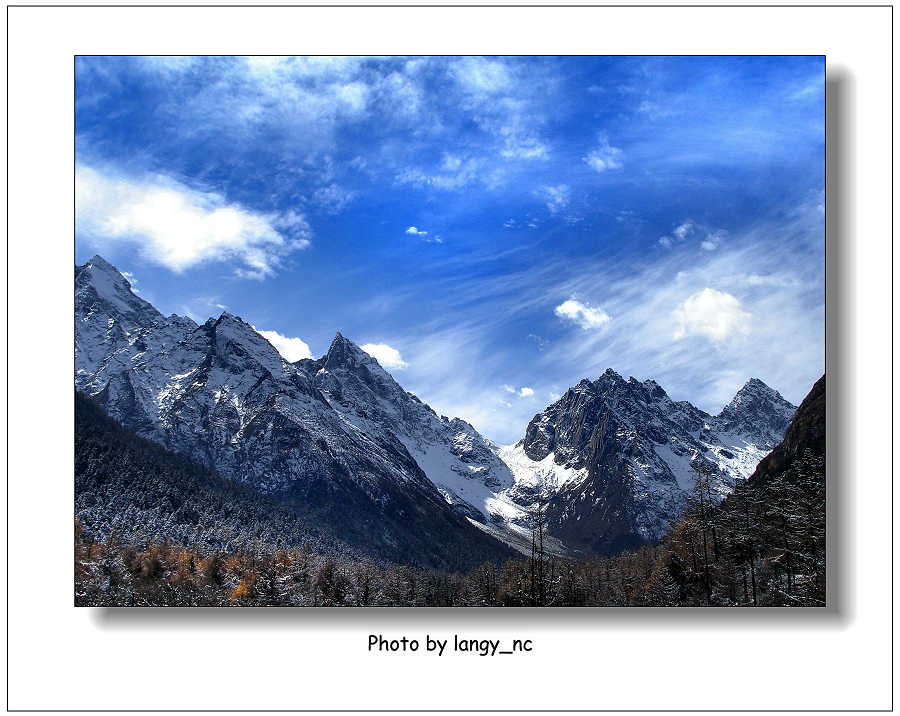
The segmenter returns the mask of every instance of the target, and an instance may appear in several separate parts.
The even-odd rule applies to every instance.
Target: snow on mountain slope
[[[574,545],[581,541],[578,533],[596,529],[587,525],[598,519],[607,532],[617,520],[621,539],[634,543],[658,539],[686,505],[696,474],[692,466],[702,463],[714,471],[713,488],[722,497],[753,470],[757,461],[778,441],[792,414],[792,407],[758,380],[749,381],[721,417],[715,418],[685,402],[674,402],[655,381],[625,381],[611,370],[593,383],[585,379],[531,422],[525,439],[511,446],[499,446],[484,438],[469,423],[440,416],[401,386],[371,357],[338,333],[327,354],[318,360],[301,360],[298,364],[347,423],[369,435],[393,436],[400,441],[451,506],[519,549],[530,546],[520,531],[529,532],[535,522],[534,512],[542,500],[557,529],[575,532]],[[607,434],[600,438],[601,422]]]
[[[588,471],[583,468],[578,469],[557,463],[555,454],[551,452],[539,461],[531,460],[525,452],[522,440],[512,445],[497,447],[497,454],[510,469],[514,477],[514,484],[510,491],[519,501],[530,503],[536,502],[541,493],[552,493],[561,489],[568,483],[578,483],[587,477]]]
[[[530,421],[523,439],[511,446],[496,445],[463,420],[441,416],[398,384],[376,360],[338,332],[324,357],[287,363],[270,343],[243,320],[227,313],[200,325],[180,316],[165,317],[131,292],[128,282],[101,257],[76,269],[76,387],[97,398],[110,414],[131,429],[267,493],[317,506],[338,520],[342,509],[371,524],[374,509],[392,517],[380,539],[396,546],[398,529],[406,535],[447,510],[462,524],[477,523],[479,529],[527,553],[538,504],[543,504],[557,550],[609,552],[659,538],[684,508],[699,466],[712,473],[714,490],[723,497],[781,440],[795,408],[761,381],[752,378],[718,416],[712,416],[686,402],[674,402],[655,381],[625,380],[610,369],[595,381],[583,380]]]
[[[350,424],[370,435],[390,436],[400,441],[451,506],[477,522],[496,521],[526,517],[522,510],[499,495],[514,483],[509,469],[495,453],[494,446],[465,421],[439,416],[414,395],[404,390],[376,360],[338,333],[327,354],[318,360],[304,359],[295,364],[306,373],[336,411]]]
[[[505,548],[476,529],[452,509],[391,430],[362,430],[333,408],[331,400],[304,370],[283,360],[277,350],[248,324],[227,312],[201,325],[177,316],[167,318],[131,293],[126,280],[109,264],[97,257],[76,270],[75,321],[76,353],[75,387],[92,396],[121,425],[261,492],[297,506],[350,544],[366,548],[374,556],[431,566],[458,567],[508,554]],[[371,366],[372,374],[383,373],[377,363]]]
[[[608,553],[660,538],[686,505],[699,468],[712,476],[711,485],[721,499],[730,492],[782,438],[795,409],[776,392],[757,379],[751,379],[718,416],[712,416],[686,402],[674,402],[655,381],[626,380],[610,369],[594,382],[583,380],[530,421],[523,441],[497,451],[514,472],[516,484],[510,492],[522,502],[537,495],[538,487],[545,502],[551,531],[562,538],[571,549]]]

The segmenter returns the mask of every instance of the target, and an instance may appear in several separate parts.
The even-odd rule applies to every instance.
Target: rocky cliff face
[[[309,515],[339,527],[347,541],[393,559],[448,565],[465,553],[469,563],[506,553],[488,534],[527,552],[537,509],[545,505],[553,552],[611,552],[661,537],[671,520],[680,514],[694,483],[694,466],[714,473],[714,486],[721,497],[731,491],[782,438],[795,408],[760,381],[752,378],[715,418],[686,402],[674,402],[655,381],[626,380],[610,369],[595,381],[583,380],[530,421],[522,441],[510,446],[495,445],[462,419],[441,416],[400,385],[370,356],[338,332],[325,356],[289,363],[250,325],[228,312],[199,326],[188,318],[163,315],[133,293],[124,277],[99,256],[75,270],[76,387],[95,398],[123,426],[252,488],[305,510]]]
[[[513,478],[509,469],[495,453],[495,445],[481,436],[474,427],[462,420],[438,415],[414,395],[404,390],[375,360],[338,333],[325,356],[317,360],[301,360],[296,364],[309,378],[339,416],[352,428],[383,440],[398,440],[414,458],[450,505],[462,514],[482,524],[490,520],[500,521],[491,506],[498,493],[512,486]]]
[[[824,374],[814,385],[797,410],[791,423],[786,431],[784,439],[771,453],[761,460],[747,482],[753,484],[764,483],[786,470],[803,458],[807,452],[812,456],[824,459],[826,447],[826,378]]]
[[[131,293],[123,276],[98,256],[77,270],[75,324],[76,344],[76,387],[88,394],[125,427],[263,493],[304,509],[309,516],[330,523],[349,544],[364,545],[374,555],[433,566],[456,566],[505,555],[507,550],[452,510],[398,438],[389,430],[364,432],[331,406],[335,398],[319,389],[315,374],[284,361],[275,349],[247,323],[227,313],[200,326],[177,316],[166,318]],[[372,369],[385,375],[374,361],[338,336],[324,363]],[[348,391],[357,384],[348,373]]]
[[[625,380],[610,369],[594,382],[583,380],[530,422],[520,449],[532,465],[551,462],[578,475],[563,485],[543,492],[549,529],[572,549],[610,554],[663,536],[672,518],[680,514],[693,487],[695,468],[712,472],[714,486],[720,497],[729,493],[781,439],[795,408],[758,379],[751,379],[718,416],[712,416],[686,402],[674,402],[655,381]]]

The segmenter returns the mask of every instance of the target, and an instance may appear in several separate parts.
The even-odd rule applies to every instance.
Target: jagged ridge
[[[429,550],[416,524],[472,535],[471,524],[527,552],[536,506],[546,502],[550,532],[566,544],[550,541],[553,550],[607,552],[661,537],[671,519],[679,515],[693,483],[692,465],[715,472],[719,495],[726,495],[782,437],[795,408],[758,379],[751,379],[715,418],[683,401],[675,403],[655,381],[626,380],[610,369],[595,381],[583,380],[530,421],[523,440],[511,446],[497,446],[464,421],[441,416],[401,386],[369,355],[338,332],[324,357],[289,363],[247,323],[227,312],[201,325],[177,316],[165,317],[131,292],[127,281],[108,263],[97,257],[76,270],[76,386],[97,398],[115,419],[139,433],[267,494],[320,511],[323,519],[342,521],[362,538],[371,530],[373,544],[398,554],[415,542],[412,552]]]
[[[79,270],[76,297],[76,387],[91,395],[115,419],[125,427],[324,522],[349,543],[395,561],[439,567],[458,567],[508,555],[506,548],[474,527],[452,510],[403,445],[387,432],[369,434],[347,424],[305,371],[283,360],[276,350],[248,324],[228,312],[199,326],[176,316],[168,318],[122,296],[126,282],[110,264],[94,258]],[[138,314],[147,324],[129,318]]]

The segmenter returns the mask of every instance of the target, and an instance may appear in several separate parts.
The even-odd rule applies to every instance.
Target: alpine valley
[[[95,440],[76,445],[76,519],[98,539],[131,531],[199,548],[233,550],[250,540],[284,549],[313,537],[361,558],[441,569],[464,569],[530,552],[536,523],[546,528],[546,552],[562,557],[606,556],[660,541],[685,510],[701,474],[707,482],[709,498],[717,504],[733,491],[782,440],[797,409],[759,379],[751,378],[715,417],[683,401],[675,401],[653,380],[626,379],[609,369],[595,380],[584,379],[531,419],[518,443],[495,445],[464,420],[442,416],[400,386],[376,360],[338,332],[323,357],[289,362],[248,323],[226,312],[199,325],[185,316],[165,316],[134,293],[125,277],[99,255],[75,269],[75,387],[79,394],[76,438],[85,421],[102,426],[103,435],[140,440],[142,458],[123,456],[122,465],[142,460],[166,466],[118,491],[98,476],[96,460],[111,455]],[[172,464],[176,457],[190,467],[190,491]],[[254,522],[249,536],[235,515]],[[102,455],[91,463],[88,446]]]

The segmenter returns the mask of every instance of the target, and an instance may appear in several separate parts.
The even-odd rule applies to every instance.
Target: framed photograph
[[[9,711],[696,712],[889,711],[893,706],[892,308],[893,304],[892,10],[889,6],[669,5],[25,5],[7,8],[7,292],[7,707]]]
[[[638,606],[825,607],[825,57],[819,56],[80,56],[75,58],[75,604],[81,606]]]

